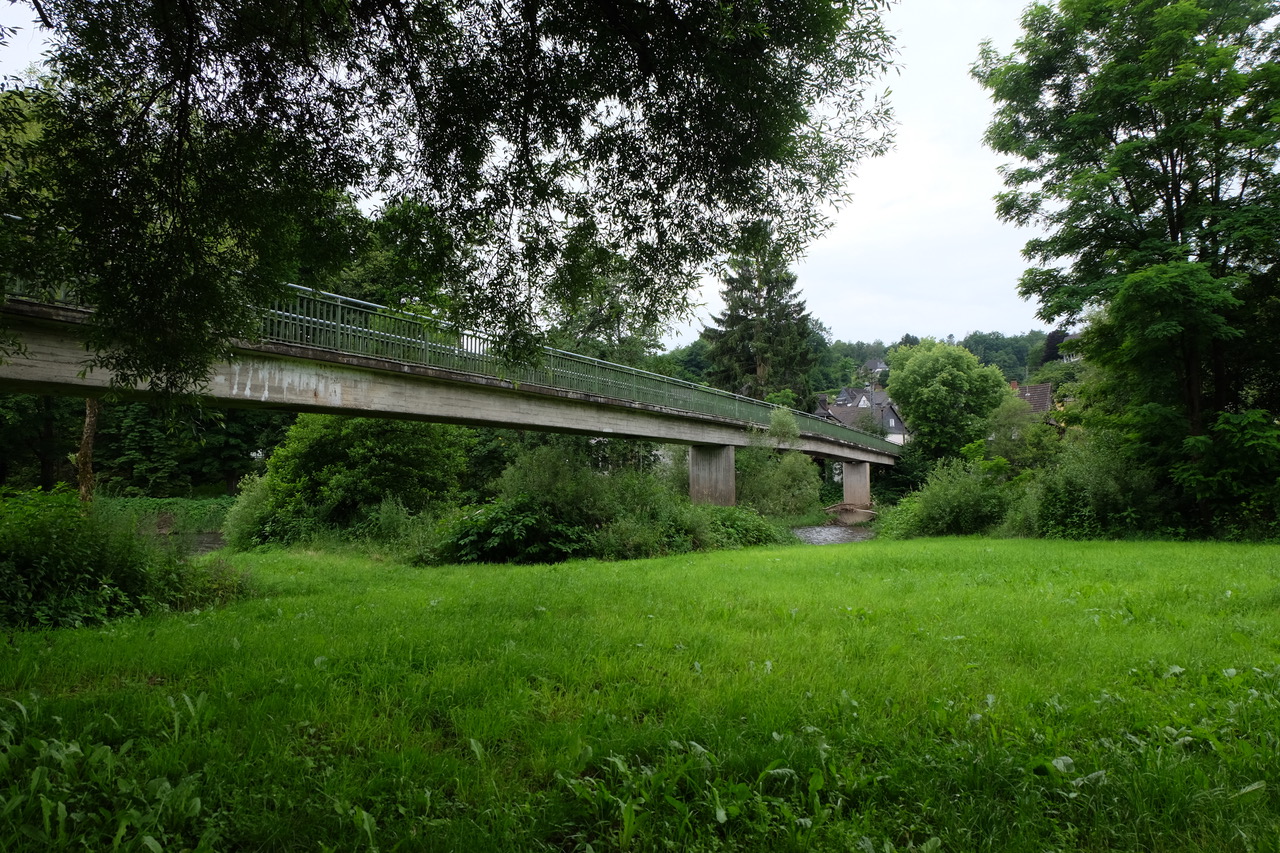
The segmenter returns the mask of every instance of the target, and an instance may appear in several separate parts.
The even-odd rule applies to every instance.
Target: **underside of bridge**
[[[290,344],[258,343],[241,347],[231,361],[218,365],[199,394],[215,406],[271,408],[361,416],[400,418],[650,440],[690,445],[690,495],[697,502],[726,505],[735,504],[734,449],[759,442],[759,427],[741,421],[630,401],[507,381],[431,367]],[[90,358],[83,341],[83,312],[53,306],[4,305],[5,323],[21,340],[24,352],[0,364],[0,390],[23,393],[99,396],[113,391],[127,397],[145,396],[145,390],[112,388],[109,375],[88,369]],[[891,454],[815,433],[804,433],[784,447],[845,463],[845,504],[870,507],[869,463],[894,464]]]

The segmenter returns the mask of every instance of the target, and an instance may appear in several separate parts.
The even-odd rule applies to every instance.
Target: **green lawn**
[[[172,850],[896,850],[1280,850],[1280,548],[1236,545],[926,540],[723,552],[635,562],[424,569],[313,552],[283,551],[232,558],[255,576],[260,597],[224,609],[127,621],[102,628],[9,634],[0,654],[0,849]]]

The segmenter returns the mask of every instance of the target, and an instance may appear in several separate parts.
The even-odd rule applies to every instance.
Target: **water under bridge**
[[[690,446],[690,493],[695,502],[734,504],[734,449],[759,442],[776,406],[685,381],[550,348],[529,364],[512,364],[500,357],[491,337],[449,329],[431,318],[292,285],[263,315],[259,338],[236,343],[232,359],[216,366],[199,393],[213,405],[398,418],[651,440]],[[0,325],[20,340],[22,352],[0,363],[0,391],[88,396],[114,391],[109,373],[92,370],[84,334],[92,313],[81,307],[9,292],[0,308]],[[843,464],[844,502],[851,507],[870,508],[869,464],[893,464],[901,448],[883,439],[813,415],[794,411],[800,435],[782,446]],[[124,391],[144,396],[142,388]]]

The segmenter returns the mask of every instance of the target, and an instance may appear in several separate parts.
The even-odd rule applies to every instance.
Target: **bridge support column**
[[[870,512],[872,506],[870,484],[870,463],[844,461],[842,475],[843,483],[843,506],[848,517],[846,521],[855,523],[865,521],[875,516]]]
[[[843,463],[843,502],[860,508],[867,509],[871,508],[870,473],[870,463],[864,462],[847,462]]]
[[[734,451],[733,446],[706,446],[692,445],[689,450],[689,469],[690,497],[692,502],[725,506],[733,506],[736,502]]]

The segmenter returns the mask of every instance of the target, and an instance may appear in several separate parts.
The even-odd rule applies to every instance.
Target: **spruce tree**
[[[811,345],[814,321],[796,290],[797,277],[787,269],[785,256],[766,234],[755,241],[755,247],[732,260],[722,281],[725,309],[702,334],[709,343],[708,358],[712,366],[707,375],[717,387],[761,399],[774,392],[790,390],[802,401],[809,396],[807,376],[817,357]]]

